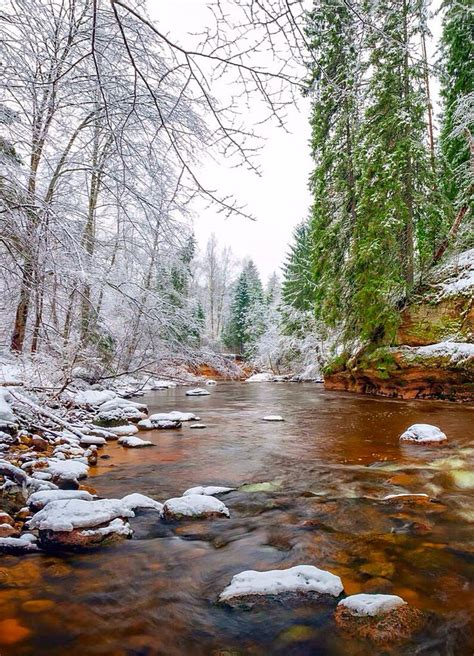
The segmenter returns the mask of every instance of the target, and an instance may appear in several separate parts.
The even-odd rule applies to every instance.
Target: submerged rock
[[[308,565],[301,565],[284,570],[256,571],[250,570],[239,573],[232,578],[231,582],[219,597],[219,601],[227,604],[234,605],[258,601],[259,597],[269,597],[292,594],[314,597],[327,596],[337,597],[344,591],[341,579],[330,572]]]
[[[421,444],[440,442],[446,441],[447,439],[446,435],[437,427],[429,424],[414,424],[407,429],[400,437],[400,441],[404,441]]]
[[[354,637],[367,639],[380,645],[387,645],[408,640],[415,633],[421,629],[424,623],[423,614],[417,609],[412,608],[400,597],[395,595],[375,594],[355,594],[340,601],[335,612],[335,620],[337,625],[346,633]]]
[[[203,518],[224,517],[229,517],[230,513],[227,507],[219,500],[212,496],[200,494],[189,494],[189,495],[170,499],[165,502],[163,508],[162,515],[165,520],[173,520],[185,518],[194,518],[199,519]]]

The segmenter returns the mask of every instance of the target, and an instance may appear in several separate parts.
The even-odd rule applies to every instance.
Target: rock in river
[[[125,436],[119,438],[118,443],[122,446],[129,448],[140,448],[145,447],[154,446],[151,441],[141,440],[143,439],[133,436]]]
[[[407,429],[400,437],[400,441],[405,441],[419,444],[434,443],[445,441],[447,440],[447,436],[437,427],[429,424],[414,424]]]
[[[162,515],[165,520],[173,520],[185,518],[197,518],[195,519],[218,517],[230,517],[229,509],[219,500],[212,496],[197,494],[189,494],[189,495],[170,499],[166,501],[163,507]]]
[[[114,542],[130,536],[132,531],[126,519],[134,516],[134,512],[118,499],[106,499],[94,501],[89,501],[74,499],[62,499],[49,503],[41,510],[33,516],[29,523],[29,529],[39,529],[39,545],[44,548],[76,548],[93,547]]]
[[[187,489],[183,494],[183,496],[198,495],[203,495],[212,496],[227,493],[236,489],[236,488],[227,487],[219,486],[198,486]]]
[[[185,395],[190,396],[205,396],[210,395],[210,392],[202,388],[193,388],[195,389],[187,390]]]
[[[259,597],[270,597],[282,595],[288,595],[307,596],[311,598],[318,598],[324,595],[337,597],[344,591],[341,579],[330,572],[308,565],[300,565],[284,570],[256,571],[250,570],[239,573],[232,578],[231,582],[219,596],[219,601],[232,605],[257,601]]]
[[[422,628],[424,621],[423,615],[418,609],[412,608],[400,597],[395,595],[375,594],[355,594],[340,601],[335,613],[336,624],[346,633],[354,637],[367,639],[381,645],[407,640],[416,632]]]

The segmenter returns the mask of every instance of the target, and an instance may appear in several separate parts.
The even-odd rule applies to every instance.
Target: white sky
[[[312,165],[309,150],[310,129],[309,124],[309,100],[300,99],[299,107],[294,106],[288,110],[287,132],[276,126],[266,126],[264,133],[266,140],[259,155],[259,162],[262,172],[261,178],[243,168],[231,168],[223,161],[216,164],[206,164],[203,168],[203,180],[212,180],[212,186],[224,195],[230,193],[241,203],[246,205],[246,211],[257,218],[254,222],[236,215],[227,219],[214,208],[196,204],[195,234],[199,245],[203,249],[211,233],[215,233],[221,245],[230,245],[237,258],[252,257],[265,281],[273,271],[279,272],[289,248],[294,227],[307,216],[311,201],[308,186],[308,180]],[[207,0],[147,0],[150,15],[158,22],[162,30],[169,33],[180,44],[191,44],[194,40],[187,34],[200,32],[209,19]],[[435,45],[440,33],[440,21],[438,17],[430,22],[434,38],[428,45],[428,55],[432,61]],[[437,84],[432,85],[432,96],[436,107],[438,91]],[[440,0],[433,0],[432,11],[436,10]],[[254,110],[258,114],[257,102]]]
[[[274,271],[278,272],[285,258],[295,225],[306,217],[311,201],[307,183],[311,167],[309,152],[309,102],[302,99],[299,108],[293,107],[288,111],[287,132],[275,126],[264,129],[266,139],[258,159],[262,172],[261,178],[243,168],[229,168],[224,161],[215,164],[206,164],[202,177],[212,181],[212,186],[223,194],[232,193],[241,204],[246,204],[246,211],[255,217],[255,222],[235,215],[227,219],[214,208],[196,204],[197,215],[194,224],[195,234],[200,247],[204,247],[210,235],[214,232],[221,245],[230,245],[237,258],[251,257],[256,263],[264,281]],[[159,24],[164,31],[169,32],[180,44],[193,43],[186,34],[199,32],[209,18],[206,8],[207,0],[148,0],[149,13]]]

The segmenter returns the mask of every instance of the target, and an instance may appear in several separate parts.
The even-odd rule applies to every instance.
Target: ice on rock
[[[140,448],[145,447],[154,446],[151,441],[141,440],[143,439],[133,436],[125,436],[119,438],[118,443],[123,446],[129,448]]]
[[[216,516],[221,516],[230,517],[229,509],[219,500],[213,496],[197,494],[188,494],[190,495],[169,499],[164,504],[162,514],[165,519],[175,519],[183,517],[195,517],[193,518]]]
[[[152,509],[161,512],[163,508],[163,504],[145,495],[138,493],[132,493],[122,498],[122,502],[124,506],[130,510],[143,509]]]
[[[185,395],[190,396],[203,396],[210,395],[210,392],[202,388],[193,388],[195,389],[187,390]]]
[[[36,492],[30,495],[27,501],[28,507],[35,511],[40,510],[50,503],[58,500],[77,499],[87,501],[92,501],[95,496],[84,490],[47,490]]]
[[[81,405],[99,406],[112,400],[117,397],[116,391],[111,390],[84,390],[86,391],[81,391],[74,395],[73,399],[76,405]]]
[[[400,441],[405,441],[417,443],[422,443],[439,442],[447,440],[447,436],[437,427],[429,424],[414,424],[407,429],[400,437]]]
[[[408,604],[400,597],[395,595],[377,594],[366,594],[362,593],[349,596],[339,602],[338,607],[344,607],[350,610],[354,615],[361,616],[373,616],[382,615],[392,610]]]
[[[89,501],[78,499],[60,499],[49,503],[41,510],[33,516],[29,523],[30,529],[49,530],[57,532],[70,532],[77,528],[88,528],[95,527],[118,518],[134,517],[133,511],[128,508],[119,499],[108,499]]]
[[[257,595],[275,595],[296,592],[312,592],[338,597],[343,591],[343,586],[340,578],[332,573],[310,565],[301,565],[283,570],[257,571],[250,570],[239,573],[232,578],[231,582],[220,595],[219,600],[224,602],[236,598]]]
[[[265,421],[274,422],[280,422],[284,421],[283,417],[282,417],[279,415],[268,415],[261,418]]]
[[[236,488],[229,487],[215,486],[197,486],[187,489],[183,494],[183,496],[198,495],[215,496],[213,495],[223,494],[235,490]]]

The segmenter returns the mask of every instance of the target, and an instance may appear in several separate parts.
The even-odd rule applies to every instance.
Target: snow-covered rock
[[[441,442],[447,440],[446,436],[438,427],[428,424],[414,424],[407,429],[400,437],[400,441],[406,441],[416,443],[420,443]]]
[[[187,390],[185,395],[190,396],[203,396],[210,395],[210,392],[202,388],[193,388],[195,389]]]
[[[106,443],[106,439],[102,437],[91,435],[86,435],[81,438],[79,442],[81,446],[89,446],[91,445],[101,447],[105,445]]]
[[[13,553],[20,553],[36,551],[38,550],[37,539],[33,534],[25,533],[19,537],[12,537],[0,538],[0,552]]]
[[[73,396],[74,404],[79,405],[100,406],[105,403],[110,401],[117,397],[116,391],[111,390],[87,390],[79,392]]]
[[[188,427],[191,429],[204,429],[208,427],[204,424],[198,423],[197,424],[193,424]]]
[[[269,373],[256,373],[251,376],[244,381],[247,383],[252,383],[269,382],[273,382],[274,378],[274,375]]]
[[[339,602],[338,606],[344,607],[350,610],[354,615],[363,616],[375,616],[383,614],[407,604],[401,597],[395,595],[379,594],[366,594],[362,593],[349,596]]]
[[[162,514],[163,518],[170,520],[184,518],[200,518],[217,517],[221,516],[226,517],[230,516],[228,508],[219,500],[212,496],[197,494],[190,494],[186,496],[169,499],[164,504]]]
[[[216,381],[212,379],[208,379],[206,382],[206,385],[210,386],[214,386],[218,384],[217,383]]]
[[[113,410],[120,408],[128,409],[131,407],[138,409],[141,413],[147,413],[148,411],[147,405],[119,397],[117,397],[101,404],[99,408],[100,412],[105,412]]]
[[[47,490],[36,492],[30,495],[27,501],[28,507],[35,512],[40,510],[50,503],[58,500],[77,499],[87,501],[92,501],[95,496],[84,490],[62,490],[59,489],[55,490]]]
[[[164,430],[177,429],[181,428],[181,421],[177,420],[162,419],[160,420],[150,418],[139,421],[137,425],[139,430]]]
[[[282,422],[285,420],[279,415],[267,415],[262,418],[263,421],[276,422]]]
[[[123,505],[128,509],[133,511],[137,509],[152,509],[161,512],[163,508],[163,504],[145,495],[138,493],[132,493],[125,496],[121,499]]]
[[[133,511],[128,508],[119,499],[106,499],[89,501],[80,499],[59,499],[46,504],[42,509],[34,515],[29,524],[29,529],[48,530],[58,532],[69,532],[79,528],[89,528],[98,526],[117,518],[135,517]]]
[[[234,490],[237,488],[218,486],[198,486],[187,489],[183,494],[183,496],[198,495],[215,496],[213,495],[223,494]]]
[[[129,448],[140,448],[145,447],[154,446],[151,441],[142,440],[141,438],[133,436],[125,436],[119,438],[118,443],[123,446]]]
[[[4,427],[7,428],[12,425],[16,424],[16,418],[11,407],[10,403],[12,398],[8,390],[4,389],[0,389],[0,427]]]
[[[172,411],[168,413],[157,413],[149,416],[149,420],[154,421],[176,421],[183,422],[199,420],[199,417],[193,413],[190,412]]]
[[[153,390],[170,389],[178,387],[176,383],[172,381],[162,380],[154,380],[150,382],[150,386],[149,389]]]
[[[330,572],[322,570],[310,565],[301,565],[283,570],[257,571],[250,570],[239,573],[232,578],[231,582],[219,596],[219,601],[226,602],[257,596],[278,595],[288,593],[316,593],[320,595],[330,595],[336,597],[343,593],[343,586],[340,578]]]
[[[47,470],[52,476],[52,481],[59,484],[68,482],[75,483],[79,480],[87,477],[89,469],[88,465],[78,460],[62,460],[58,458],[51,458],[47,460]]]
[[[432,357],[439,358],[448,358],[450,364],[455,365],[465,362],[474,363],[474,344],[466,342],[443,341],[433,344],[411,348],[411,356],[428,358]]]
[[[408,500],[406,501],[414,500],[429,501],[430,499],[429,495],[422,493],[400,493],[387,495],[382,499],[385,501],[399,501],[397,500],[403,501]]]
[[[136,434],[139,430],[136,425],[131,424],[127,424],[129,425],[117,426],[112,428],[111,430],[115,435],[120,437],[125,436],[130,436]]]

